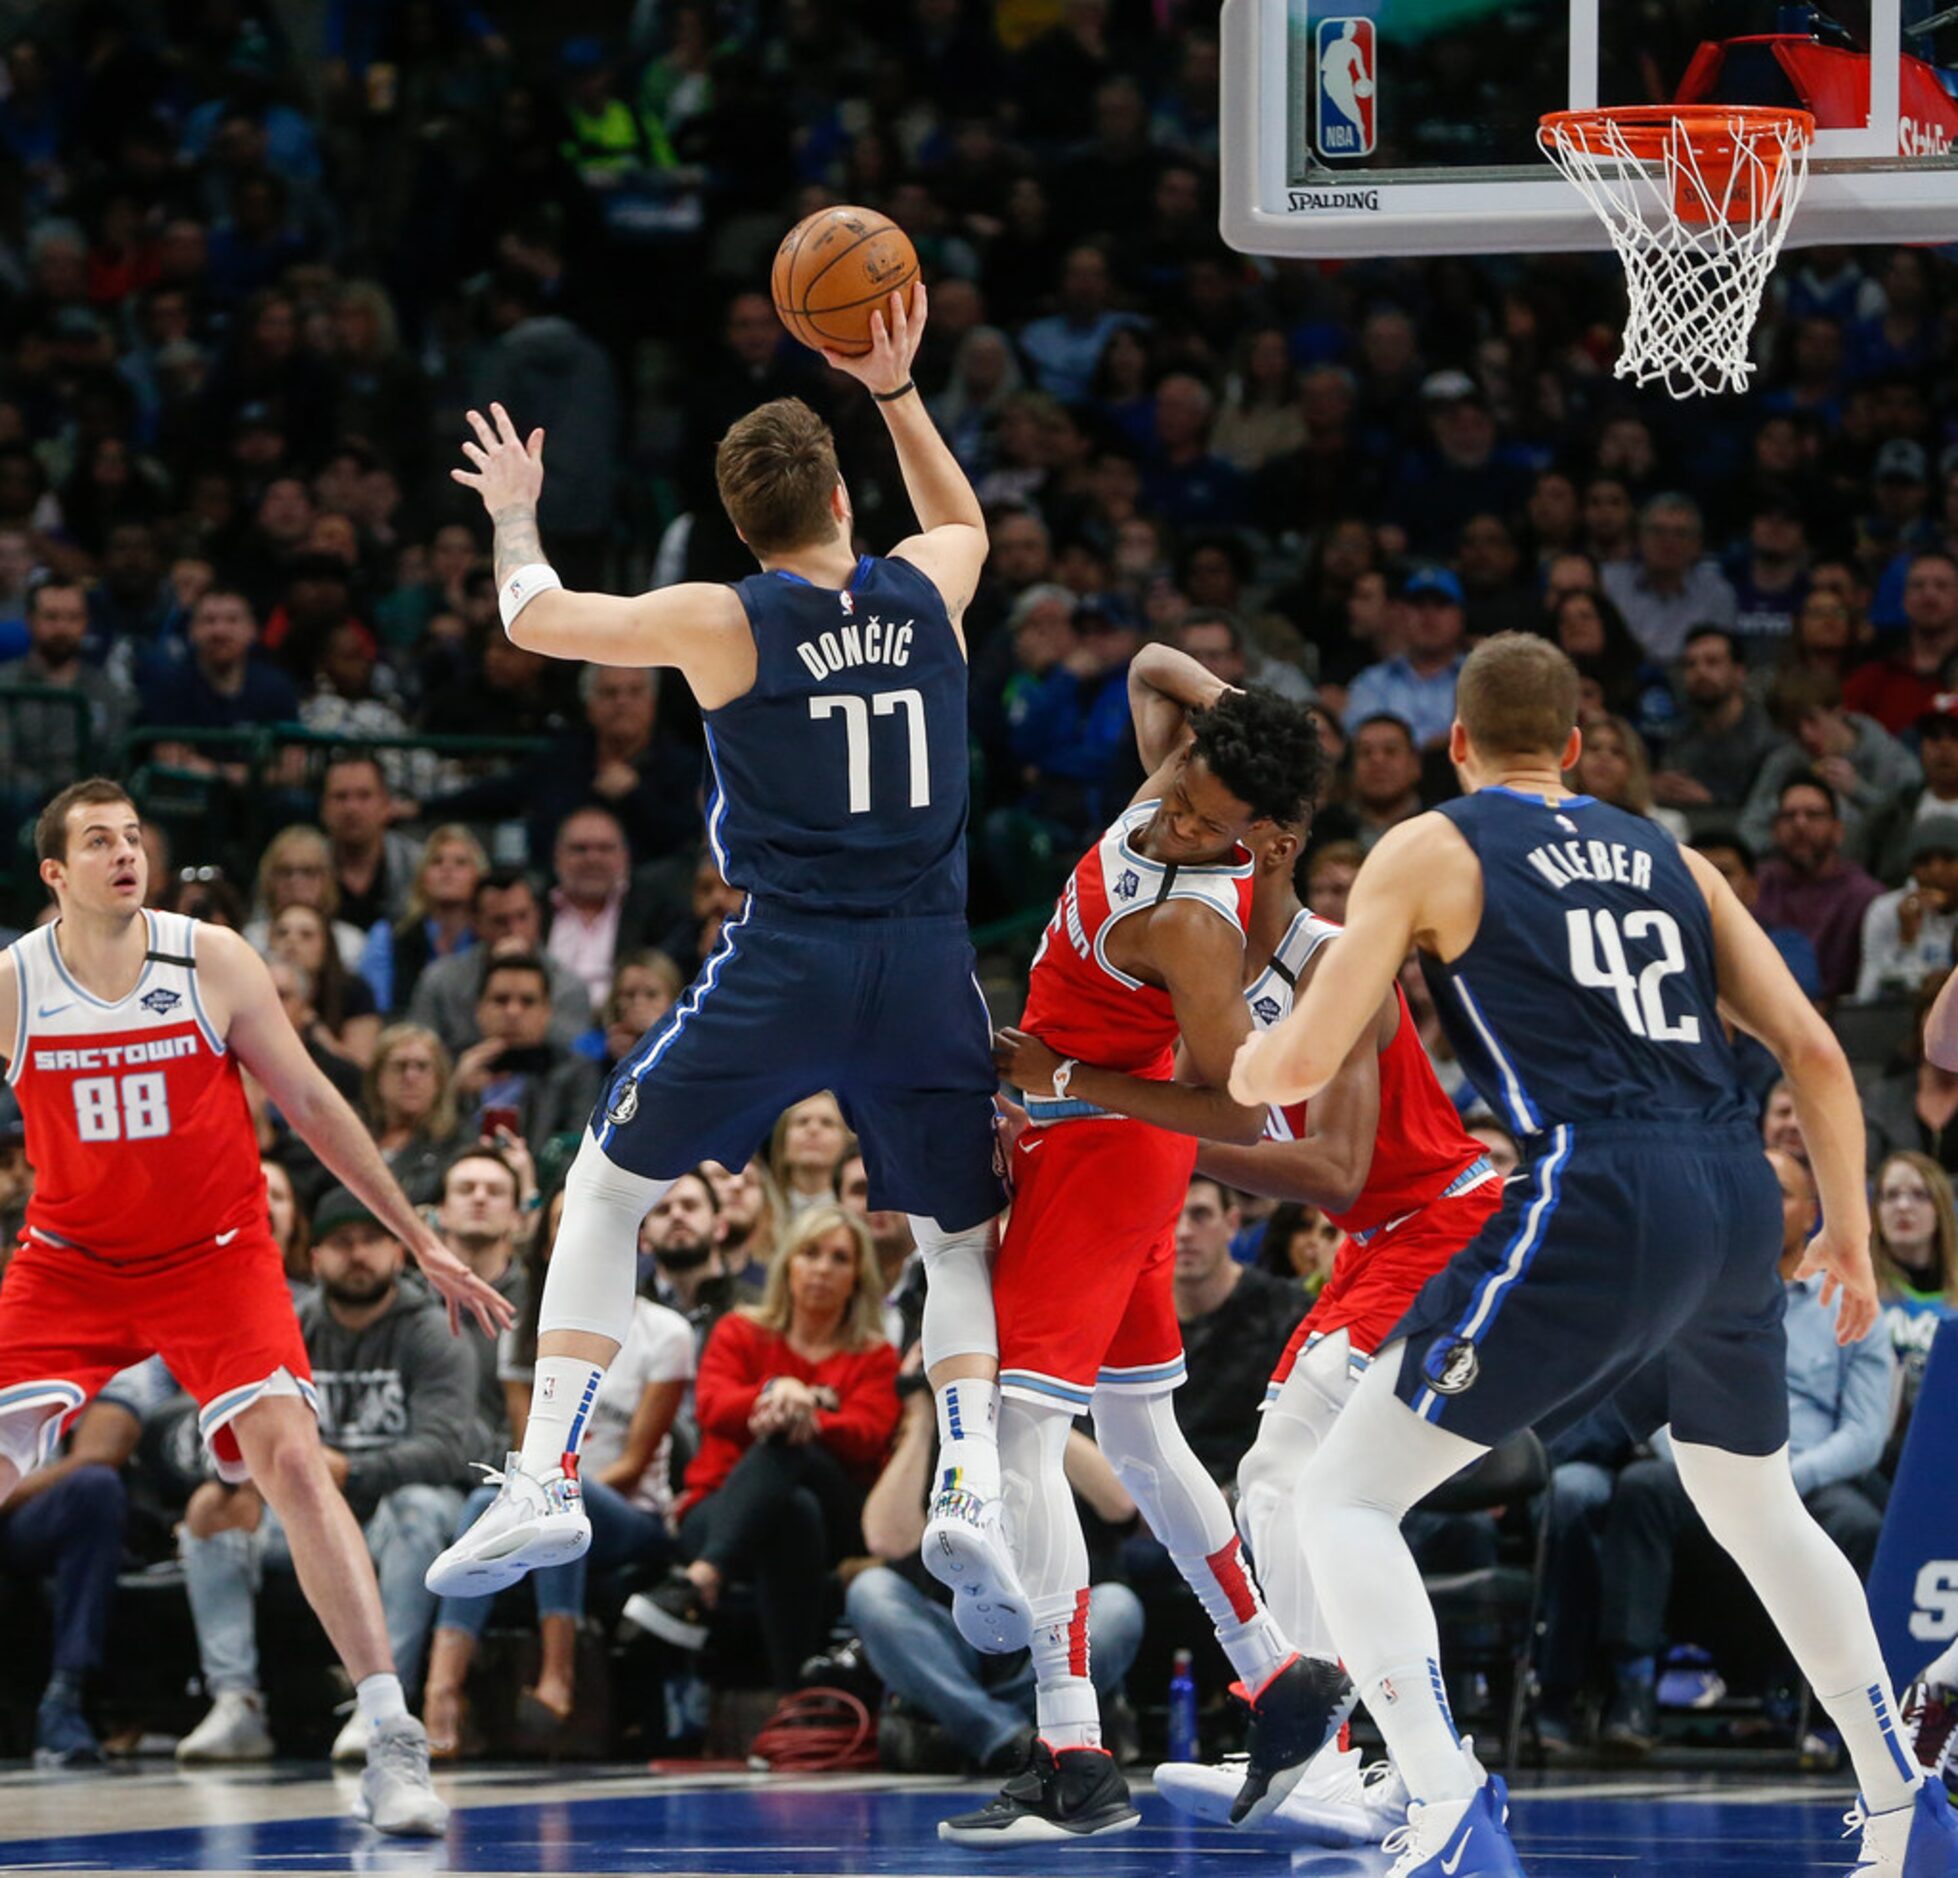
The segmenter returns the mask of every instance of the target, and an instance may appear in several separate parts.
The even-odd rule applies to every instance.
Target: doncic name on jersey
[[[796,653],[812,676],[819,681],[839,671],[868,664],[883,664],[902,668],[910,662],[915,620],[888,621],[873,613],[860,623],[851,622],[796,644]],[[846,619],[854,613],[854,596],[846,589],[837,596]]]

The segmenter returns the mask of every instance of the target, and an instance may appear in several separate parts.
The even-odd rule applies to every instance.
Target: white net
[[[1682,107],[1555,114],[1540,126],[1539,144],[1599,214],[1626,269],[1630,308],[1616,375],[1643,384],[1661,384],[1676,398],[1746,389],[1753,367],[1747,350],[1764,291],[1804,184],[1813,122],[1805,112]]]

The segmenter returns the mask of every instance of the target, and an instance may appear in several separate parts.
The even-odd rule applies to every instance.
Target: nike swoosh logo
[[[1453,1878],[1462,1864],[1468,1850],[1471,1834],[1466,1830],[1458,1843],[1452,1857],[1443,1860],[1439,1866],[1444,1878]]]
[[[227,1245],[238,1236],[240,1228],[234,1228],[227,1232],[221,1233],[214,1236],[214,1243],[221,1247]]]
[[[1030,1152],[1044,1144],[1045,1135],[1030,1134],[1030,1138],[1023,1138],[1020,1147],[1023,1152]]]
[[[38,1016],[43,1019],[57,1015],[73,1007],[73,1000],[50,1007],[42,1004],[38,1009]]]

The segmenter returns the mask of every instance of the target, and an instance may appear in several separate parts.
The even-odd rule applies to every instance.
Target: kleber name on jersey
[[[146,1039],[124,1044],[93,1044],[81,1047],[43,1047],[32,1050],[32,1067],[40,1071],[93,1071],[168,1061],[199,1054],[199,1038],[194,1031],[172,1036]]]

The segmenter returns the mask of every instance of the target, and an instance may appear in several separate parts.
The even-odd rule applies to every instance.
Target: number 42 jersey
[[[1520,1136],[1537,1136],[1561,1124],[1624,1123],[1723,1126],[1753,1118],[1720,1017],[1710,907],[1669,834],[1650,821],[1581,795],[1556,801],[1496,786],[1440,806],[1479,857],[1484,905],[1475,939],[1452,963],[1421,956],[1442,1024],[1477,1090]]]
[[[148,942],[142,974],[125,998],[110,1003],[84,990],[64,968],[52,922],[25,935],[10,949],[18,978],[19,1014],[15,1035],[0,1041],[9,1052],[8,1077],[21,1108],[35,1185],[25,1217],[29,1237],[116,1263],[145,1262],[227,1241],[242,1228],[264,1229],[267,1203],[255,1136],[237,1064],[211,1026],[198,989],[195,960],[197,922],[179,914],[146,911]]]

